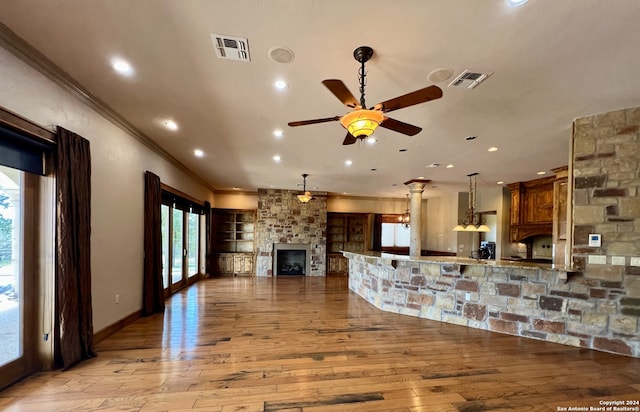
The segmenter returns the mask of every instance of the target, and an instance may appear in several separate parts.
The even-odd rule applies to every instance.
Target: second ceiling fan
[[[378,126],[410,136],[414,136],[422,130],[421,128],[386,116],[385,113],[400,109],[421,103],[437,99],[442,97],[442,90],[434,85],[379,103],[367,109],[365,102],[365,63],[373,56],[373,49],[367,46],[361,46],[354,50],[353,56],[361,65],[359,72],[360,94],[360,101],[356,99],[341,80],[329,79],[322,82],[342,103],[354,110],[342,116],[291,122],[287,124],[291,127],[335,121],[339,121],[348,132],[342,145],[354,144],[358,139],[363,139],[371,135]]]

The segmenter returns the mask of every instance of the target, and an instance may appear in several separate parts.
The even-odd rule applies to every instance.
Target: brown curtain
[[[162,193],[161,188],[160,178],[152,172],[145,171],[144,219],[144,261],[143,284],[143,305],[142,316],[149,316],[155,313],[160,313],[164,312],[165,305],[164,300],[164,292],[162,274],[162,255],[161,232],[161,197]]]
[[[205,262],[205,266],[207,274],[210,275],[212,274],[211,261],[212,263],[211,256],[211,203],[205,200],[204,204],[205,226]]]
[[[56,182],[56,263],[55,274],[56,278],[55,357],[55,366],[66,369],[83,360],[95,356],[93,337],[90,249],[91,219],[91,161],[89,141],[58,126],[56,151],[54,155]]]
[[[381,232],[382,226],[383,216],[379,214],[375,214],[374,216],[373,233],[372,250],[377,251],[381,251]]]

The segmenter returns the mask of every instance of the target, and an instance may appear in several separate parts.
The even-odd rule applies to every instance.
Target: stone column
[[[422,195],[425,185],[430,182],[430,180],[418,179],[413,179],[404,183],[404,184],[408,186],[410,190],[410,250],[409,252],[410,256],[421,256],[421,217]]]

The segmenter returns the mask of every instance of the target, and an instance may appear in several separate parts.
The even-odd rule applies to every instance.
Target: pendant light
[[[406,207],[405,213],[404,214],[399,216],[398,218],[398,222],[404,226],[407,229],[410,225],[411,218],[409,208],[409,194],[407,194]]]
[[[306,179],[308,175],[308,174],[304,173],[306,174],[302,174],[303,180],[303,194],[297,195],[297,197],[300,203],[307,203],[313,199],[313,197],[310,191],[306,191]]]
[[[476,177],[478,172],[467,175],[469,178],[469,199],[468,208],[464,222],[460,223],[453,228],[453,231],[483,232],[490,232],[490,228],[485,224],[481,224],[479,216],[476,212],[475,214],[476,204],[476,198],[477,186]]]

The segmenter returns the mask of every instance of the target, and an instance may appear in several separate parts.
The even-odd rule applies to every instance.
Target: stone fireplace
[[[276,243],[273,247],[273,276],[292,275],[307,275],[311,273],[311,244]]]
[[[278,276],[278,268],[275,264],[278,259],[278,251],[284,251],[284,255],[289,254],[291,268],[288,274],[293,274],[294,268],[302,265],[298,263],[301,253],[287,253],[286,251],[305,251],[304,276],[326,276],[326,236],[327,218],[326,193],[320,192],[314,192],[314,200],[305,204],[300,203],[296,196],[300,191],[295,191],[272,189],[258,189],[258,209],[255,229],[256,265],[256,276]]]

